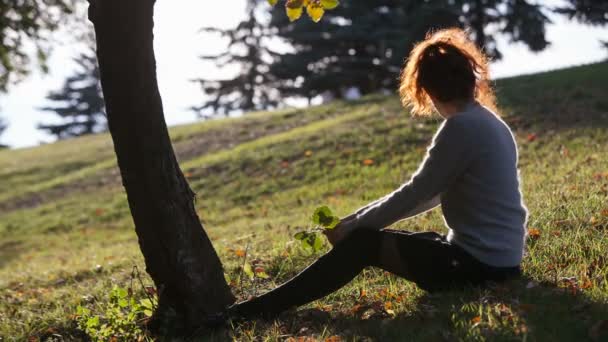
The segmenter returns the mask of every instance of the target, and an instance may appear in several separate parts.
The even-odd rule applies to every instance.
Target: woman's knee
[[[373,249],[378,249],[381,242],[381,234],[379,230],[363,228],[358,228],[353,231],[348,235],[338,245],[342,244],[349,247],[368,250]]]

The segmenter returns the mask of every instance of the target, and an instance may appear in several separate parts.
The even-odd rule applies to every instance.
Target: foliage
[[[312,230],[299,232],[294,235],[295,239],[300,241],[303,248],[311,251],[316,254],[323,246],[323,241],[318,232],[322,231],[324,229],[333,229],[340,223],[340,218],[334,215],[332,211],[326,206],[323,206],[316,208],[311,217],[311,222],[318,227],[321,227]]]
[[[336,8],[339,4],[339,0],[286,0],[285,7],[286,14],[290,21],[294,21],[300,18],[305,8],[310,19],[315,22],[319,22],[323,16],[326,10],[331,10]],[[275,6],[278,0],[267,0],[271,5]]]
[[[120,287],[115,285],[108,293],[108,300],[98,308],[99,314],[94,314],[91,309],[84,306],[77,306],[76,319],[78,327],[84,331],[95,341],[125,340],[137,340],[144,334],[140,327],[143,320],[152,316],[153,311],[156,304],[154,299],[146,298],[137,300],[128,289]]]
[[[600,26],[608,25],[608,2],[604,1],[590,0],[566,0],[566,4],[555,8],[556,12],[567,15],[570,18],[575,18],[583,23]]]
[[[74,0],[22,0],[20,1],[0,1],[0,52],[0,92],[5,92],[10,83],[19,81],[28,74],[31,66],[30,53],[30,43],[34,43],[37,61],[46,72],[46,60],[50,51],[50,37],[49,33],[57,29],[61,24],[66,22],[67,15],[72,13],[74,6]]]
[[[101,88],[97,63],[97,59],[92,46],[92,37],[90,51],[81,53],[74,61],[80,67],[74,74],[66,79],[62,89],[58,91],[51,91],[46,100],[53,101],[57,105],[44,107],[40,109],[55,114],[61,118],[63,122],[39,124],[38,128],[54,135],[59,139],[64,139],[103,131],[106,127],[105,104]]]
[[[207,27],[201,30],[207,33],[217,34],[229,40],[227,50],[217,55],[206,55],[199,57],[204,61],[212,61],[219,67],[238,66],[240,70],[233,78],[217,80],[201,79],[193,80],[199,83],[203,92],[211,98],[199,106],[191,107],[201,117],[232,113],[236,111],[247,111],[267,109],[278,106],[279,100],[279,93],[273,86],[273,77],[268,72],[268,66],[277,55],[266,47],[268,38],[272,36],[270,28],[257,17],[256,10],[256,1],[249,0],[247,18],[232,29],[222,29]]]

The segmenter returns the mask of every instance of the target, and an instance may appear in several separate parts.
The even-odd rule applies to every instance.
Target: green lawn
[[[523,267],[524,279],[491,289],[430,295],[403,280],[376,269],[368,269],[344,289],[303,308],[285,313],[276,321],[253,321],[205,336],[202,340],[283,340],[304,337],[314,340],[375,340],[450,341],[454,340],[523,341],[608,341],[608,81],[607,62],[535,75],[500,80],[496,85],[504,119],[514,128],[519,145],[522,188],[530,213],[528,247]],[[197,209],[220,256],[235,293],[240,299],[257,294],[288,279],[317,257],[300,248],[291,236],[309,225],[309,217],[315,207],[326,204],[341,216],[397,187],[414,172],[439,121],[414,119],[400,107],[397,97],[373,96],[354,102],[342,102],[306,109],[251,114],[245,117],[174,127],[170,132],[182,166],[198,196]],[[104,319],[112,286],[130,287],[133,265],[144,268],[108,135],[96,135],[30,149],[0,151],[0,341],[48,339],[84,339],[77,326],[79,304]],[[406,230],[445,232],[438,209],[395,225]],[[269,279],[239,277],[245,249],[248,263],[264,269]],[[134,279],[135,296],[144,296],[138,279]]]

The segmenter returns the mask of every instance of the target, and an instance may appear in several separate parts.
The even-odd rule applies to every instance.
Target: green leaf
[[[327,10],[331,10],[335,8],[339,5],[339,1],[337,0],[321,0],[321,4],[324,9]]]
[[[268,0],[268,3],[272,6],[276,5],[278,1],[279,0]]]
[[[151,300],[146,298],[147,299],[142,299],[140,302],[141,306],[148,309],[153,309],[153,304]]]
[[[303,232],[298,232],[293,236],[298,240],[300,240],[303,248],[316,252],[321,249],[323,245],[323,241],[318,233],[305,231]]]
[[[252,280],[253,280],[255,275],[253,270],[250,264],[249,263],[245,263],[243,266],[243,270],[246,275]]]
[[[89,328],[93,328],[98,326],[99,324],[99,317],[97,316],[93,316],[88,319],[86,325]]]
[[[128,304],[128,300],[124,298],[120,298],[118,301],[118,305],[122,308],[123,308],[127,307],[129,303]]]
[[[148,316],[146,317],[151,317],[153,313],[152,310],[147,309],[143,311],[144,315]]]
[[[321,226],[327,229],[333,229],[341,221],[338,217],[333,215],[332,211],[326,206],[321,206],[316,209],[313,214],[311,218],[312,222],[317,225]]]
[[[117,294],[119,298],[126,298],[128,295],[128,291],[126,289],[122,288],[117,288]]]
[[[256,275],[258,278],[267,279],[269,278],[269,275],[264,272],[257,272]]]

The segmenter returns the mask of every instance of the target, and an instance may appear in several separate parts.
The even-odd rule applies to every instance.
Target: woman
[[[334,248],[283,285],[259,297],[230,306],[228,314],[233,317],[273,316],[286,309],[316,300],[342,287],[368,266],[375,266],[414,282],[426,291],[436,291],[472,285],[481,286],[490,281],[499,282],[519,275],[525,240],[527,213],[519,188],[516,144],[509,128],[495,113],[495,98],[488,80],[488,60],[460,29],[446,29],[431,34],[414,48],[402,73],[400,91],[403,104],[411,107],[414,115],[429,115],[435,110],[445,119],[437,131],[421,165],[409,181],[393,192],[345,217],[336,228],[325,233]],[[395,222],[434,208],[440,204],[448,231],[446,236],[431,232],[416,233],[384,229]]]

